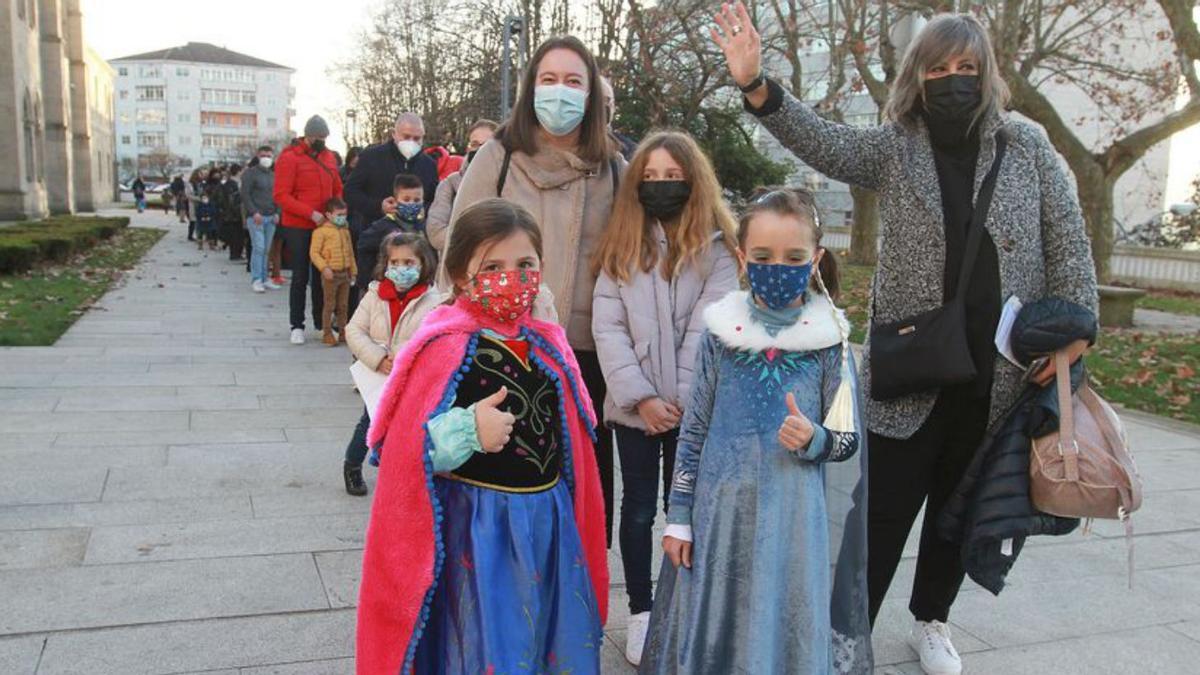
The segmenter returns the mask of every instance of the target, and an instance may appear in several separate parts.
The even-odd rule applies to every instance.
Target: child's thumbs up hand
[[[485,452],[493,453],[500,452],[509,441],[514,426],[515,418],[512,414],[499,409],[508,395],[507,388],[502,386],[498,391],[476,403],[475,410],[476,432],[481,446]]]
[[[790,451],[797,452],[806,447],[812,438],[814,432],[812,424],[808,419],[799,409],[793,394],[789,392],[786,396],[786,402],[789,414],[785,419],[778,432],[778,438],[781,444]]]

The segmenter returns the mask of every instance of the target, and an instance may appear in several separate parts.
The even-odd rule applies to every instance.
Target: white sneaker
[[[625,656],[628,662],[635,666],[639,666],[641,661],[644,646],[647,636],[651,613],[647,611],[631,615],[628,625],[625,652]]]
[[[258,280],[254,280],[252,284],[252,288],[253,292],[258,293],[264,293],[266,289],[265,288],[263,282]]]
[[[951,642],[950,630],[946,624],[938,621],[925,622],[916,620],[909,639],[910,646],[919,656],[922,670],[928,675],[960,675],[962,668],[961,658]]]
[[[268,279],[263,284],[267,289],[272,290],[278,290],[283,287]]]
[[[290,335],[290,342],[294,345],[303,345],[305,342],[304,330],[300,328],[292,328]]]

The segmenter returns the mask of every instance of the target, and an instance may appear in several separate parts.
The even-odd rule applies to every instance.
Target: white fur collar
[[[821,294],[811,293],[797,322],[772,337],[761,323],[752,318],[748,301],[749,291],[739,290],[728,293],[724,298],[707,307],[704,314],[707,327],[723,344],[732,349],[757,352],[773,348],[789,352],[812,351],[826,348],[841,343],[843,334],[849,335],[849,325],[842,310],[832,307],[829,301]]]

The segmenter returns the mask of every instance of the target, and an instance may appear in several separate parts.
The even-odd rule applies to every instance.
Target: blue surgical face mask
[[[411,289],[417,282],[421,273],[420,267],[408,266],[389,266],[385,272],[385,277],[393,283],[397,289],[404,291]]]
[[[342,214],[338,214],[333,216],[332,221],[336,227],[346,227],[348,224],[348,219],[346,215]]]
[[[534,105],[535,113],[542,127],[551,135],[561,136],[571,133],[581,124],[586,110],[587,92],[561,84],[536,86],[534,94]]]
[[[398,218],[404,221],[411,222],[417,221],[420,217],[424,208],[424,202],[402,202],[396,204],[396,214]]]
[[[777,310],[787,308],[803,294],[808,286],[813,266],[812,262],[801,265],[773,264],[764,264],[749,262],[747,266],[747,273],[753,295],[770,309]]]

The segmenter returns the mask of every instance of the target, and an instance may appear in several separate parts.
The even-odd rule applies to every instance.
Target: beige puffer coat
[[[446,296],[432,287],[424,294],[407,304],[393,332],[390,326],[390,314],[389,303],[378,295],[378,281],[372,281],[347,325],[346,332],[348,346],[355,357],[373,370],[377,369],[380,362],[387,356],[397,354],[416,331],[425,315],[445,301]]]

